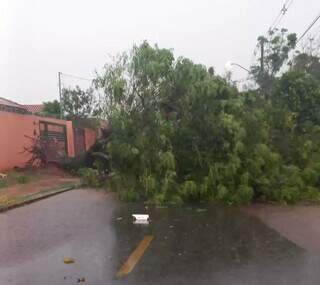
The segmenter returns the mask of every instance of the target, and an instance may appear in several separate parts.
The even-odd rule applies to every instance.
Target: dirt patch
[[[295,243],[299,246],[307,250],[312,253],[320,254],[320,206],[316,205],[297,205],[293,206],[271,205],[254,205],[242,208],[240,209],[249,214],[257,217],[270,227],[278,231],[281,235]]]
[[[51,167],[44,169],[38,169],[21,171],[17,171],[9,172],[8,175],[7,186],[0,188],[0,196],[10,199],[37,193],[51,189],[62,187],[66,185],[75,184],[79,184],[80,182],[79,178],[74,177],[67,173],[62,170],[55,167]],[[22,176],[27,178],[25,183],[20,183],[18,178]]]

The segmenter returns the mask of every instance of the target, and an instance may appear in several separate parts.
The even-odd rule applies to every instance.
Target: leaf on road
[[[75,262],[76,261],[72,258],[64,258],[64,263],[67,264],[71,264]]]

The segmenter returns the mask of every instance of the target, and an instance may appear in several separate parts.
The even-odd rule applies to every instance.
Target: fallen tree
[[[113,174],[109,181],[110,187],[128,199],[144,198],[158,203],[212,201],[228,203],[248,203],[254,200],[267,200],[293,202],[301,199],[308,200],[318,200],[320,181],[320,127],[318,117],[320,110],[320,85],[307,74],[290,71],[275,80],[274,89],[268,89],[268,97],[256,91],[240,92],[221,77],[215,76],[204,67],[184,58],[175,59],[171,50],[154,47],[145,42],[139,46],[135,46],[131,52],[118,57],[113,64],[107,65],[96,81],[97,87],[104,89],[106,105],[103,110],[112,125],[112,135],[91,154],[99,160],[106,160]]]

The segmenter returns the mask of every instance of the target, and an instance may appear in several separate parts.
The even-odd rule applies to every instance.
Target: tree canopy
[[[74,88],[62,88],[62,110],[65,118],[72,119],[80,119],[89,117],[94,115],[97,107],[97,103],[94,94],[94,88],[89,88],[84,91],[78,85]]]
[[[62,94],[61,103],[56,100],[43,103],[44,108],[41,114],[46,116],[50,116],[58,118],[60,117],[61,109],[62,109],[63,116],[62,117],[66,119],[82,119],[87,118],[94,117],[99,114],[100,110],[99,109],[97,100],[95,94],[94,95],[95,90],[93,87],[83,90],[78,86],[74,88],[62,88]]]
[[[43,102],[43,112],[42,110],[41,115],[58,118],[60,117],[60,105],[59,101],[55,100],[53,101]]]
[[[253,78],[259,86],[264,94],[270,94],[272,88],[276,79],[277,74],[281,71],[285,64],[288,63],[289,59],[290,52],[293,51],[296,46],[297,38],[296,34],[288,32],[285,28],[280,30],[276,29],[275,30],[269,31],[267,36],[260,36],[258,39],[258,47],[262,49],[256,63],[251,66],[251,74]]]
[[[106,104],[103,109],[112,127],[111,139],[103,146],[103,150],[110,161],[111,174],[109,179],[110,187],[128,199],[143,198],[158,203],[173,202],[177,203],[188,202],[210,201],[228,203],[248,203],[254,200],[294,202],[301,199],[308,200],[319,200],[320,172],[320,88],[316,76],[305,69],[301,71],[296,67],[276,76],[288,58],[288,53],[295,45],[296,37],[281,30],[281,37],[276,36],[272,39],[267,56],[265,74],[272,77],[272,87],[263,93],[253,90],[246,92],[240,92],[225,80],[203,66],[183,57],[175,58],[171,50],[163,49],[145,42],[120,56],[111,64],[107,64],[96,80],[97,87],[104,91]]]

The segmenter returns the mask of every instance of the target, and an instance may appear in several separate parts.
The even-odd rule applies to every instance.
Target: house
[[[19,113],[23,114],[28,113],[36,114],[42,112],[44,108],[44,105],[42,104],[34,104],[30,105],[30,104],[25,105],[19,104],[15,102],[2,97],[0,97],[0,110],[3,111]]]
[[[0,97],[0,110],[9,112],[22,113],[22,114],[27,113],[37,114],[42,112],[44,108],[44,105],[42,104],[31,104],[33,105],[27,104],[19,104],[15,102],[2,97]]]
[[[39,116],[34,114],[41,110],[41,105],[23,105],[1,97],[0,98],[0,172],[12,169],[15,167],[24,167],[26,163],[30,158],[30,153],[24,152],[24,149],[30,147],[36,138],[46,143],[46,153],[49,161],[55,162],[62,161],[67,158],[71,158],[84,154],[95,142],[99,132],[89,127],[82,127],[78,125],[74,125],[73,121],[63,120],[49,117]]]
[[[17,113],[23,114],[28,113],[28,111],[24,106],[17,103],[13,101],[0,97],[0,111],[3,111]]]

